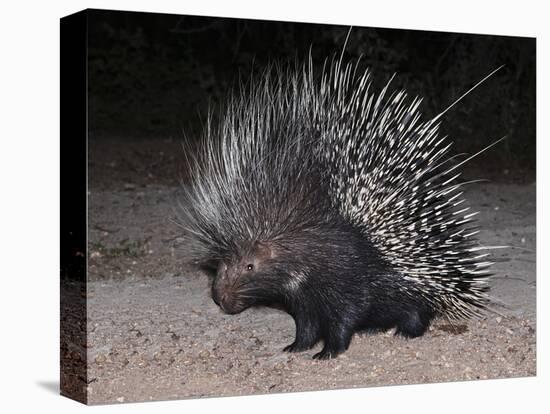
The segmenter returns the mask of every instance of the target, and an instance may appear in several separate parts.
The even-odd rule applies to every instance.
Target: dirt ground
[[[371,335],[355,335],[348,351],[332,361],[317,361],[310,358],[321,346],[299,354],[283,353],[282,349],[294,340],[294,324],[290,316],[280,311],[266,308],[250,309],[238,315],[224,315],[210,298],[208,276],[186,264],[185,247],[178,244],[178,227],[169,220],[175,213],[178,186],[170,168],[179,148],[174,142],[166,141],[162,150],[149,150],[150,143],[144,145],[136,157],[123,159],[116,154],[127,151],[124,144],[91,147],[89,206],[89,281],[87,293],[88,329],[87,355],[89,363],[87,383],[90,404],[315,390],[449,381],[536,376],[536,317],[535,313],[536,269],[535,183],[479,183],[468,188],[466,195],[472,206],[479,210],[480,238],[483,245],[507,245],[512,247],[493,252],[495,277],[491,281],[494,304],[485,317],[451,327],[446,320],[438,320],[423,337],[409,340],[394,336],[393,332]]]

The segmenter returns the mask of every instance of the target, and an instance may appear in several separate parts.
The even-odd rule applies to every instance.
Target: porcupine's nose
[[[238,313],[242,310],[237,303],[233,292],[229,291],[223,291],[222,291],[213,296],[214,300],[221,310],[227,314],[234,314]]]
[[[231,292],[223,292],[220,298],[219,305],[220,307],[225,313],[230,314],[235,314],[239,312],[236,305],[235,298]]]
[[[227,304],[228,296],[227,298],[227,293],[223,293],[221,297],[220,303],[219,305],[224,312],[229,313],[227,308],[223,305],[226,304]]]
[[[216,305],[220,306],[221,297],[220,292],[219,286],[217,285],[217,281],[215,281],[211,289],[211,296]]]
[[[216,305],[220,306],[220,301],[215,292],[213,290],[212,297],[212,298]]]
[[[212,299],[224,312],[228,313],[228,305],[229,295],[227,291],[227,287],[218,281],[212,286]]]

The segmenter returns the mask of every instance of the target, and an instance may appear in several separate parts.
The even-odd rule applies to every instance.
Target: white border
[[[538,160],[537,213],[539,252],[548,229],[541,210],[546,196],[542,183],[548,181],[548,140],[540,139],[549,133],[543,117],[548,115],[548,24],[544,1],[396,1],[269,1],[203,0],[191,2],[156,0],[126,2],[121,0],[97,1],[62,0],[55,2],[6,2],[1,11],[0,38],[0,115],[0,189],[2,198],[0,216],[0,273],[1,357],[2,411],[9,412],[12,405],[22,411],[37,409],[59,412],[80,412],[85,407],[55,394],[39,384],[58,381],[59,293],[58,289],[59,199],[59,18],[85,8],[104,8],[126,10],[240,17],[384,27],[531,36],[537,36],[538,110]],[[95,412],[196,412],[200,410],[274,412],[298,411],[401,412],[542,412],[548,409],[543,389],[549,389],[548,348],[548,329],[543,329],[543,321],[547,321],[548,307],[542,299],[550,297],[547,285],[541,277],[547,269],[543,254],[539,253],[537,263],[538,279],[538,378],[410,386],[388,387],[322,392],[105,406],[90,408]]]

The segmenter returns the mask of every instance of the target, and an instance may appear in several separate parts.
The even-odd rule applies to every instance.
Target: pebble
[[[106,362],[107,359],[105,355],[101,354],[100,354],[95,357],[95,362],[98,363],[102,363]]]

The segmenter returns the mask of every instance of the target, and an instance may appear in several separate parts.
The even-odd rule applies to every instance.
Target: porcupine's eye
[[[253,264],[249,264],[246,266],[246,270],[248,271],[252,271],[254,268]]]

